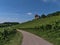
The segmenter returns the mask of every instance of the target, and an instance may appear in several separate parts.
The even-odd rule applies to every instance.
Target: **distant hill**
[[[15,23],[15,25],[20,23],[17,22],[5,22],[1,24],[10,24],[14,25]]]
[[[0,28],[6,27],[19,24],[18,22],[3,22],[5,23],[0,23]]]

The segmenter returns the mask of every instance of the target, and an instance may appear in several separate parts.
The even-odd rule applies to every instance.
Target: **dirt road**
[[[22,45],[54,45],[45,40],[35,35],[25,31],[19,30],[17,31],[19,31],[23,34],[23,38]]]

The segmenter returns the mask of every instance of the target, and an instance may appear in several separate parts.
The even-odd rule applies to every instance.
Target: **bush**
[[[41,18],[43,18],[47,17],[44,13],[43,15],[42,13]]]
[[[46,30],[51,30],[52,29],[52,25],[48,24],[45,26]]]
[[[16,33],[17,32],[16,29],[10,28],[6,28],[6,30],[5,28],[3,32],[0,32],[0,45],[5,45],[3,44],[7,43],[7,40],[8,42],[13,34],[13,37]]]
[[[6,40],[4,39],[8,38],[8,31],[4,29],[3,36],[5,37],[2,39]]]

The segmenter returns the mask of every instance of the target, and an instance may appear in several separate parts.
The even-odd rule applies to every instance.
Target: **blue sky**
[[[58,0],[0,0],[0,22],[9,22],[7,21],[12,22],[24,22],[30,20],[32,20],[33,19],[35,14],[39,14],[40,15],[44,13],[45,14],[51,13],[56,11],[60,11],[60,1]]]

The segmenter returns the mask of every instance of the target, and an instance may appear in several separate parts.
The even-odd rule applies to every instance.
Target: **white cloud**
[[[28,14],[27,12],[27,15],[31,15],[33,14],[29,12]]]
[[[41,0],[44,2],[57,2],[59,0]]]

